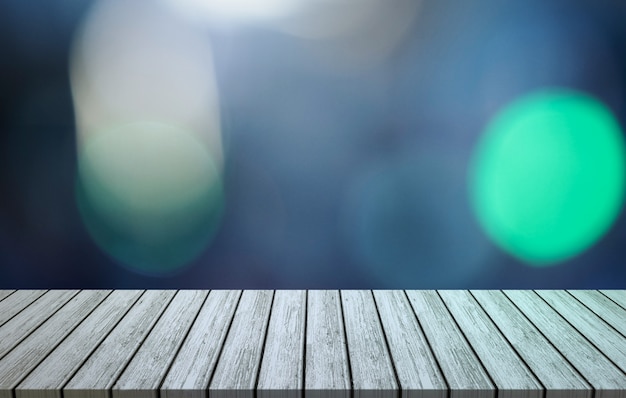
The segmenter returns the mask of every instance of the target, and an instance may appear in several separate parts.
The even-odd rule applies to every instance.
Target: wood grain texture
[[[15,290],[0,290],[0,301],[4,300],[5,298],[9,296],[15,292]]]
[[[94,290],[90,291],[83,291],[76,295],[65,305],[25,339],[13,350],[0,360],[0,398],[12,398],[12,390],[84,319],[90,313],[112,292],[108,290]]]
[[[19,290],[9,296],[6,296],[0,303],[0,326],[1,326],[36,300],[46,292],[45,290]]]
[[[161,387],[160,393],[163,398],[196,398],[207,397],[207,388],[215,367],[228,330],[241,295],[241,290],[215,290],[211,291],[167,375]]]
[[[439,397],[443,398],[447,396],[448,389],[442,373],[417,320],[404,291],[398,290],[375,290],[373,293],[389,347],[392,360],[397,373],[401,389],[401,397],[406,398],[432,398]]]
[[[263,348],[274,292],[266,290],[256,291],[247,289],[243,293],[235,314],[232,325],[225,342],[212,379],[210,383],[209,394],[210,398],[253,398],[254,394]]]
[[[435,291],[416,291],[412,290],[406,292],[412,307],[437,358],[450,389],[451,398],[482,397],[495,397],[495,387],[491,381],[489,376],[438,295]]]
[[[257,385],[257,398],[297,398],[302,396],[304,375],[303,371],[304,361],[306,300],[306,290],[281,290],[275,292],[263,355]]]
[[[582,398],[591,396],[591,387],[563,356],[515,306],[502,292],[496,291],[472,290],[471,293],[496,325],[512,346],[533,372],[546,389],[546,398]]]
[[[595,314],[582,304],[576,300],[572,300],[570,295],[564,291],[550,291],[540,290],[535,292],[565,319],[574,328],[585,337],[607,357],[613,361],[623,372],[626,372],[626,339]]]
[[[142,291],[118,290],[112,293],[90,314],[16,387],[16,398],[61,398],[60,390],[96,347],[106,336],[122,317],[141,295]]]
[[[114,329],[90,356],[63,389],[63,398],[110,398],[110,389],[154,326],[176,293],[172,290],[151,290],[144,293]]]
[[[626,337],[626,310],[596,290],[570,290],[568,292],[606,322],[608,324],[622,335]]]
[[[177,292],[175,296],[163,314],[148,335],[128,365],[112,388],[112,398],[157,398],[160,385],[164,378],[180,347],[208,294],[206,290],[182,290]]]
[[[398,394],[399,390],[393,366],[382,329],[373,297],[371,291],[357,290],[345,290],[340,292],[344,316],[345,331],[347,339],[348,354],[350,358],[350,362],[354,397],[373,398],[378,398],[394,396]]]
[[[616,397],[622,395],[622,391],[626,388],[626,375],[613,364],[585,338],[576,330],[569,325],[563,318],[534,292],[517,290],[504,292],[524,314],[561,353],[585,378],[596,390],[595,397]]]
[[[73,297],[78,293],[77,289],[73,291],[65,290],[57,290],[47,292],[18,314],[3,324],[0,328],[0,358],[4,357],[13,348],[41,324],[44,322]]]
[[[498,389],[498,398],[542,398],[544,390],[542,386],[491,320],[474,299],[468,291],[454,290],[456,291],[439,291],[440,296],[491,377]]]
[[[126,397],[201,398],[348,398],[352,396],[409,398],[428,397],[536,397],[545,391],[545,398],[626,398],[626,374],[624,370],[626,309],[619,304],[621,291],[449,291],[290,290],[274,291],[167,291],[159,290],[137,291],[42,291],[16,290],[0,299],[0,387],[0,398],[101,398]]]
[[[339,292],[335,290],[309,290],[307,298],[307,316],[306,339],[305,368],[305,398],[349,398],[351,388],[350,371],[344,331],[344,327]]]
[[[601,293],[619,305],[623,308],[626,309],[626,290],[600,290]]]

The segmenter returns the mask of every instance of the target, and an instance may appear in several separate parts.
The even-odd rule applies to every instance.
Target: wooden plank
[[[20,290],[0,301],[0,326],[1,326],[36,300],[46,292],[45,290]]]
[[[16,398],[55,398],[60,396],[61,389],[85,360],[138,299],[142,291],[132,290],[117,290],[110,295],[65,338],[16,388]]]
[[[0,398],[60,397],[62,385],[64,398],[88,398],[116,396],[213,397],[271,395],[349,398],[353,379],[355,395],[401,395],[408,398],[446,395],[446,382],[454,383],[445,368],[450,356],[465,355],[445,333],[455,335],[475,356],[479,369],[499,387],[498,396],[534,396],[544,384],[547,397],[623,397],[626,390],[626,373],[622,367],[626,348],[624,335],[625,309],[608,296],[595,291],[521,292],[465,291],[415,292],[389,291],[276,291],[255,292],[225,291],[200,292],[147,291],[133,305],[119,301],[138,299],[138,292],[76,291],[16,291],[0,300],[0,347],[5,346],[4,356],[0,356]],[[453,387],[450,396],[470,396],[471,390]],[[139,368],[147,368],[149,382],[141,380]],[[459,361],[455,373],[472,372]],[[375,377],[391,382],[391,388],[384,387]],[[125,386],[117,386],[125,376],[130,380]],[[189,300],[174,305],[186,293]],[[161,338],[149,337],[160,332]],[[493,387],[486,392],[493,397]]]
[[[241,294],[241,290],[214,290],[209,293],[208,297],[191,329],[161,387],[161,396],[165,398],[198,398],[207,396],[207,388],[217,362],[218,357],[234,315]]]
[[[412,310],[405,293],[400,290],[390,290],[386,291],[374,290],[374,296],[384,331],[389,347],[392,360],[397,373],[401,388],[401,397],[406,398],[432,398],[439,397],[443,398],[447,396],[448,390],[444,377]]]
[[[275,292],[263,355],[257,385],[257,398],[297,398],[301,396],[302,392],[304,376],[303,372],[304,358],[306,299],[307,292],[303,290],[281,290]]]
[[[524,314],[561,353],[585,378],[596,390],[595,397],[619,397],[622,391],[626,389],[626,376],[587,340],[578,331],[573,328],[553,309],[533,291],[505,291],[505,293]]]
[[[340,292],[343,310],[348,352],[350,362],[354,397],[377,398],[394,396],[398,394],[399,388],[375,304],[371,291],[359,290],[346,290]]]
[[[338,291],[324,290],[310,290],[307,296],[307,315],[305,365],[305,398],[349,398],[351,389],[350,372],[345,337],[340,297]]]
[[[0,398],[12,398],[12,390],[84,319],[90,313],[110,294],[111,290],[92,290],[81,292],[75,296],[58,311],[25,339],[0,361]]]
[[[49,291],[18,314],[6,322],[0,329],[0,358],[4,357],[6,354],[24,339],[43,322],[44,322],[73,297],[79,292],[77,291],[59,290]]]
[[[542,298],[568,322],[574,328],[588,339],[597,348],[607,357],[613,361],[624,372],[626,372],[626,339],[595,314],[565,291],[550,291],[540,290],[535,292]]]
[[[274,292],[269,290],[257,291],[247,289],[243,293],[234,317],[233,322],[225,342],[209,387],[209,397],[216,398],[253,397],[258,374],[266,331],[271,309]]]
[[[63,397],[68,398],[110,398],[109,391],[122,372],[162,314],[176,293],[174,290],[149,290],[144,293],[120,322],[91,355],[63,389]]]
[[[524,363],[487,315],[477,303],[468,291],[456,290],[441,290],[439,294],[482,363],[490,375],[498,390],[498,397],[518,398],[527,397],[534,397],[539,398],[543,396],[543,387]]]
[[[626,309],[626,290],[600,290],[601,293],[619,305],[623,308]]]
[[[169,368],[208,294],[206,290],[182,290],[178,292],[119,378],[112,389],[112,398],[131,398],[158,397],[158,390]]]
[[[501,291],[472,290],[471,293],[489,316],[519,355],[523,359],[546,389],[546,398],[578,398],[591,397],[592,388],[561,354],[514,305]]]
[[[626,310],[596,290],[569,290],[568,292],[606,322],[608,324],[622,334],[622,336],[626,336]]]
[[[15,292],[15,290],[0,290],[0,301],[4,300],[5,298],[9,296]]]
[[[448,384],[451,397],[495,397],[495,387],[491,381],[489,376],[478,359],[438,295],[435,291],[413,291],[405,291],[437,359]]]

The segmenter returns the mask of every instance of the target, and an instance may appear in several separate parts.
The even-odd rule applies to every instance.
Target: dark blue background
[[[474,218],[467,199],[467,165],[483,127],[501,106],[531,90],[555,86],[577,89],[598,97],[613,111],[624,129],[626,112],[626,8],[621,1],[575,1],[425,0],[409,34],[383,62],[352,72],[329,73],[324,60],[301,40],[258,25],[209,32],[213,45],[226,154],[225,184],[225,212],[218,234],[203,254],[173,277],[143,276],[115,262],[95,245],[84,228],[75,204],[76,144],[73,108],[68,75],[70,47],[76,28],[90,6],[88,2],[33,0],[7,0],[0,2],[0,288],[558,288],[626,288],[626,223],[622,213],[612,229],[593,247],[570,261],[547,268],[533,268],[507,255],[489,242]]]

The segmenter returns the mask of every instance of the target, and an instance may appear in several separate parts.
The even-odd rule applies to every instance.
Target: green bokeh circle
[[[155,123],[142,122],[129,124],[98,133],[79,149],[78,164],[79,170],[76,188],[77,205],[85,226],[95,242],[101,249],[127,267],[139,273],[151,275],[166,275],[175,273],[195,259],[207,246],[217,231],[221,218],[224,198],[220,175],[206,148],[192,134],[172,126]]]
[[[589,248],[603,236],[618,216],[623,202],[625,167],[624,137],[612,113],[604,105],[587,95],[573,91],[553,89],[536,92],[521,98],[503,109],[490,123],[476,148],[470,169],[469,182],[474,210],[481,225],[492,240],[510,254],[532,265],[543,266],[560,262],[577,255]]]

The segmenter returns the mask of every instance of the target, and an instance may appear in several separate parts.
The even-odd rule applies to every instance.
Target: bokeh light
[[[408,34],[418,14],[421,0],[304,0],[298,1],[284,0],[161,0],[165,5],[183,17],[198,24],[228,30],[234,28],[240,30],[251,27],[275,31],[292,38],[301,39],[300,44],[318,55],[323,67],[330,72],[359,72],[366,68],[376,65],[388,58]]]
[[[210,41],[205,33],[187,23],[158,2],[129,2],[121,0],[99,0],[93,6],[75,40],[71,62],[71,79],[79,144],[98,131],[121,124],[139,121],[152,121],[176,125],[195,135],[211,154],[217,165],[221,168],[223,158],[218,96]]]
[[[163,274],[170,273],[191,260],[202,251],[215,232],[222,212],[223,196],[219,173],[208,153],[191,134],[171,126],[149,123],[134,123],[96,135],[79,154],[79,179],[77,189],[78,205],[85,224],[94,240],[103,250],[122,262],[141,272],[151,274]]]
[[[568,145],[543,143],[551,134],[528,133],[533,145],[520,138],[514,149],[483,150],[482,134],[503,108],[535,90],[595,98],[611,111],[623,130],[626,119],[626,7],[617,1],[478,0],[465,7],[452,0],[90,0],[84,1],[8,0],[0,2],[0,282],[4,287],[183,288],[485,288],[494,289],[625,288],[626,218],[618,193],[614,205],[606,204],[605,180],[618,177],[594,158],[588,178],[568,169],[567,163],[587,165],[589,144],[582,155]],[[519,175],[498,166],[479,178],[474,171],[494,153],[503,153],[500,163],[532,163],[537,176],[522,184],[509,182]],[[497,208],[489,181],[499,178],[510,198],[504,213]],[[524,235],[501,215],[519,214],[523,222],[545,222]],[[524,160],[552,151],[558,161]],[[570,237],[580,226],[588,240]],[[532,194],[517,207],[526,186]],[[614,215],[594,216],[601,208]]]
[[[324,56],[329,69],[356,72],[378,64],[387,59],[406,37],[417,19],[421,1],[416,0],[310,0],[302,2],[300,7],[294,10],[290,17],[275,23],[278,30],[305,40]]]
[[[351,256],[377,281],[383,281],[394,287],[412,286],[416,288],[436,287],[441,288],[458,288],[484,271],[488,241],[481,237],[479,227],[473,220],[471,210],[464,198],[462,184],[464,173],[462,162],[451,154],[434,151],[430,153],[423,151],[416,151],[391,160],[380,163],[358,178],[348,190],[344,207],[343,227]]]
[[[201,23],[209,21],[213,23],[228,22],[256,22],[266,20],[272,20],[285,17],[291,13],[298,4],[292,0],[181,0],[163,0],[163,2],[174,10],[187,18]]]
[[[140,273],[155,275],[172,274],[191,262],[207,247],[219,224],[223,206],[222,173],[224,161],[216,85],[210,44],[206,33],[192,26],[158,2],[129,2],[121,0],[99,0],[94,4],[76,38],[71,59],[71,83],[76,117],[79,172],[76,188],[76,196],[81,216],[91,236],[101,249],[127,267]]]
[[[546,89],[523,97],[507,106],[491,121],[476,149],[470,173],[471,196],[476,214],[485,231],[496,244],[512,255],[532,265],[541,266],[558,263],[579,254],[587,249],[606,233],[616,218],[621,208],[623,197],[625,166],[624,139],[618,124],[610,110],[597,100],[582,93],[560,89]]]

